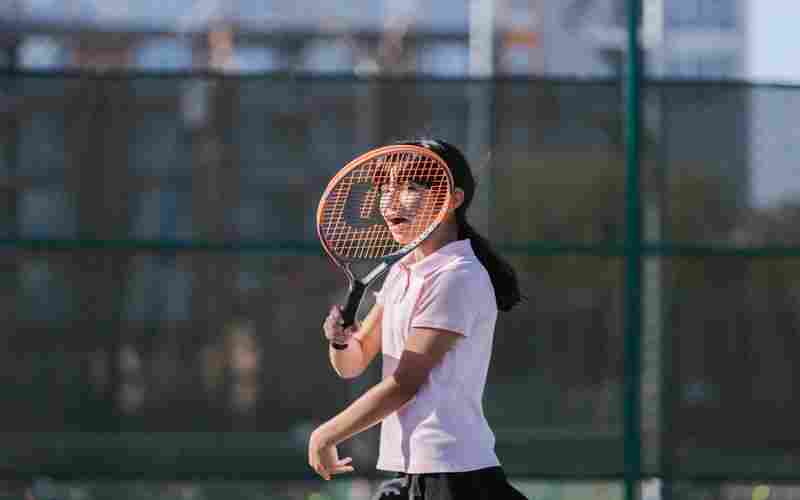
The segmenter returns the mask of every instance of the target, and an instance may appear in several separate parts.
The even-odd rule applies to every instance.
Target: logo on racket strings
[[[383,224],[384,221],[380,211],[379,202],[379,192],[371,182],[354,182],[350,188],[350,193],[346,200],[343,210],[343,217],[345,222],[350,226],[356,229],[366,229],[378,224]]]

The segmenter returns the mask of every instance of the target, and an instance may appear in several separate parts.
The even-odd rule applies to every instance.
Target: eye
[[[410,181],[403,183],[402,188],[403,191],[410,192],[414,192],[419,191],[420,187],[417,183]]]
[[[430,188],[429,187],[423,183],[415,181],[410,181],[408,184],[408,188],[413,191],[424,191]]]

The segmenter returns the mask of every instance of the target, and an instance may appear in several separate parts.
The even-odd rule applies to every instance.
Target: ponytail
[[[482,236],[463,218],[459,217],[458,225],[459,229],[458,239],[469,239],[476,257],[486,269],[488,273],[495,292],[498,310],[505,312],[509,311],[522,300],[520,289],[516,273],[512,266],[495,252],[487,239]]]

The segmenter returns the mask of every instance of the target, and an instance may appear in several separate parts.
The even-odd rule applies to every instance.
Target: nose
[[[398,195],[399,191],[393,187],[386,187],[383,191],[381,195],[380,202],[381,208],[385,211],[390,210],[395,211],[399,206],[399,197]]]

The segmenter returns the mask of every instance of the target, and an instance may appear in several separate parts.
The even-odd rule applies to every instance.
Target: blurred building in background
[[[181,0],[169,3],[86,0],[13,0],[0,7],[0,22],[6,65],[15,60],[22,68],[131,68],[163,70],[214,69],[236,72],[298,71],[364,74],[410,72],[455,77],[467,75],[475,46],[469,39],[488,30],[494,34],[493,61],[495,74],[596,77],[617,74],[625,41],[625,2],[621,0],[572,0],[565,2],[538,0],[447,0],[423,5],[415,0],[353,1],[324,7],[311,0],[254,2],[247,0]],[[643,34],[651,75],[684,78],[741,78],[747,76],[745,57],[747,50],[746,0],[644,0]]]
[[[700,79],[743,79],[746,75],[747,19],[744,15],[745,0],[643,0],[642,38],[648,75],[656,77]],[[626,44],[626,2],[622,0],[603,1],[591,0],[577,0],[565,7],[553,2],[546,3],[554,9],[560,9],[569,27],[565,39],[559,39],[558,47],[565,43],[579,44],[605,54],[618,66]]]
[[[216,71],[225,73],[375,75],[430,75],[435,77],[502,76],[605,78],[621,76],[626,47],[625,0],[572,0],[565,2],[538,0],[444,0],[427,5],[415,0],[353,1],[324,7],[310,0],[256,2],[247,0],[179,0],[165,4],[154,0],[133,3],[115,0],[13,0],[0,10],[0,24],[5,64],[24,69],[59,69],[88,68],[97,70]],[[748,34],[744,12],[747,0],[644,0],[642,26],[647,74],[662,78],[739,79],[747,76]],[[731,151],[730,161],[723,161],[734,179],[731,196],[748,203],[751,181],[742,173],[746,166],[731,174],[730,165],[748,161],[749,153],[745,150]],[[202,84],[185,87],[187,120],[202,120],[205,96]],[[665,126],[659,103],[649,98],[647,118],[655,136]],[[723,103],[739,126],[746,126],[749,104],[745,100],[737,104]],[[484,153],[488,138],[469,137],[477,156]]]

